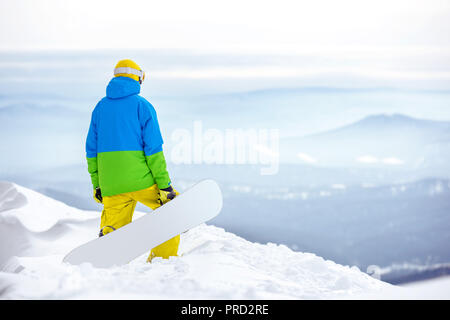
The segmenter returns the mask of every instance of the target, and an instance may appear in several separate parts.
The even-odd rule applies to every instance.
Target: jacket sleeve
[[[159,189],[163,189],[169,187],[171,183],[167,169],[165,157],[162,148],[163,141],[155,109],[153,107],[148,101],[141,97],[139,108],[139,117],[141,125],[144,148],[147,164],[156,182]]]
[[[97,118],[95,108],[92,113],[90,125],[86,141],[86,154],[88,169],[91,179],[93,187],[95,190],[99,185],[98,173],[97,154]]]

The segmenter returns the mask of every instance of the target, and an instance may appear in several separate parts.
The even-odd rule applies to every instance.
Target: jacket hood
[[[106,95],[108,98],[117,99],[140,93],[140,86],[139,82],[127,77],[123,77],[119,76],[112,79],[109,83],[106,90]]]

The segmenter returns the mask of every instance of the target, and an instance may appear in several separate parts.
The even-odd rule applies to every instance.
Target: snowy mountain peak
[[[355,268],[339,265],[310,253],[295,252],[283,245],[253,243],[217,227],[202,225],[192,229],[182,235],[179,257],[174,257],[168,260],[157,258],[150,264],[146,263],[147,252],[126,266],[107,269],[98,269],[86,264],[74,266],[61,263],[63,256],[73,248],[97,237],[100,213],[83,211],[66,206],[31,190],[9,183],[1,183],[1,190],[11,195],[1,197],[0,206],[5,209],[0,212],[0,286],[1,298],[138,298],[183,299],[201,298],[208,299],[231,299],[329,298],[344,297],[357,293],[372,292],[392,287],[373,278]],[[29,226],[39,226],[39,232],[33,231]],[[41,218],[53,223],[37,223]],[[146,214],[137,212],[135,218]]]
[[[374,131],[374,133],[381,133],[386,130],[393,133],[401,131],[406,129],[421,130],[424,134],[428,134],[430,132],[437,132],[442,133],[442,131],[446,132],[450,132],[450,122],[422,119],[416,118],[401,114],[396,113],[392,114],[379,114],[368,116],[356,122],[328,132],[329,133],[351,132],[356,133],[360,131],[367,132]],[[322,133],[321,135],[326,133]]]
[[[50,229],[60,222],[66,220],[77,220],[84,219],[85,215],[85,211],[81,211],[71,207],[61,202],[29,189],[7,181],[0,181],[0,216],[5,221],[17,223],[21,224],[25,228],[33,232],[42,232]]]
[[[351,124],[328,131],[304,137],[289,138],[282,141],[280,154],[284,155],[283,160],[295,163],[304,161],[305,156],[299,158],[299,154],[315,159],[315,163],[323,166],[338,167],[365,167],[369,165],[376,167],[396,166],[406,168],[430,167],[433,163],[433,168],[448,172],[446,165],[449,157],[448,146],[450,142],[450,122],[419,119],[400,114],[380,114],[369,116]],[[359,161],[367,158],[375,161]]]
[[[27,199],[24,194],[20,193],[17,189],[15,184],[5,181],[0,181],[0,212],[13,209],[17,209],[27,204]]]
[[[431,120],[421,119],[416,118],[408,116],[401,114],[395,113],[393,114],[381,114],[368,116],[357,122],[353,125],[368,128],[366,127],[376,126],[380,127],[387,126],[391,127],[400,128],[403,126],[420,126],[424,127],[435,126],[442,126],[450,129],[450,122],[444,122]]]
[[[360,120],[360,123],[370,124],[384,124],[391,123],[389,124],[408,123],[416,121],[418,120],[405,115],[404,115],[396,113],[392,114],[384,114],[372,115],[367,117]]]

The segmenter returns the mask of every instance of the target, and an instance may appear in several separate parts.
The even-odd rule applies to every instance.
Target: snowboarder
[[[103,204],[99,237],[109,233],[131,222],[136,203],[139,201],[153,210],[174,198],[178,193],[172,186],[166,167],[166,163],[162,148],[163,142],[155,110],[147,100],[139,95],[141,85],[146,75],[135,62],[127,59],[119,61],[115,67],[113,79],[108,84],[105,97],[99,101],[92,113],[91,121],[86,143],[86,153],[88,168],[94,191],[94,199],[98,202]],[[150,250],[151,251],[147,261],[151,262],[154,257],[168,258],[177,254],[180,239],[179,235]]]

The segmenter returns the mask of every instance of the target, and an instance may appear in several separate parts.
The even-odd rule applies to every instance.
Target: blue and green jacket
[[[163,141],[158,122],[156,113],[152,105],[144,98],[139,96],[140,90],[139,82],[127,77],[115,77],[109,83],[106,91],[106,95],[96,106],[92,113],[91,121],[86,143],[86,152],[88,167],[94,189],[100,186],[103,196],[108,196],[145,189],[156,183],[160,189],[166,188],[170,185],[170,181],[162,148]]]

